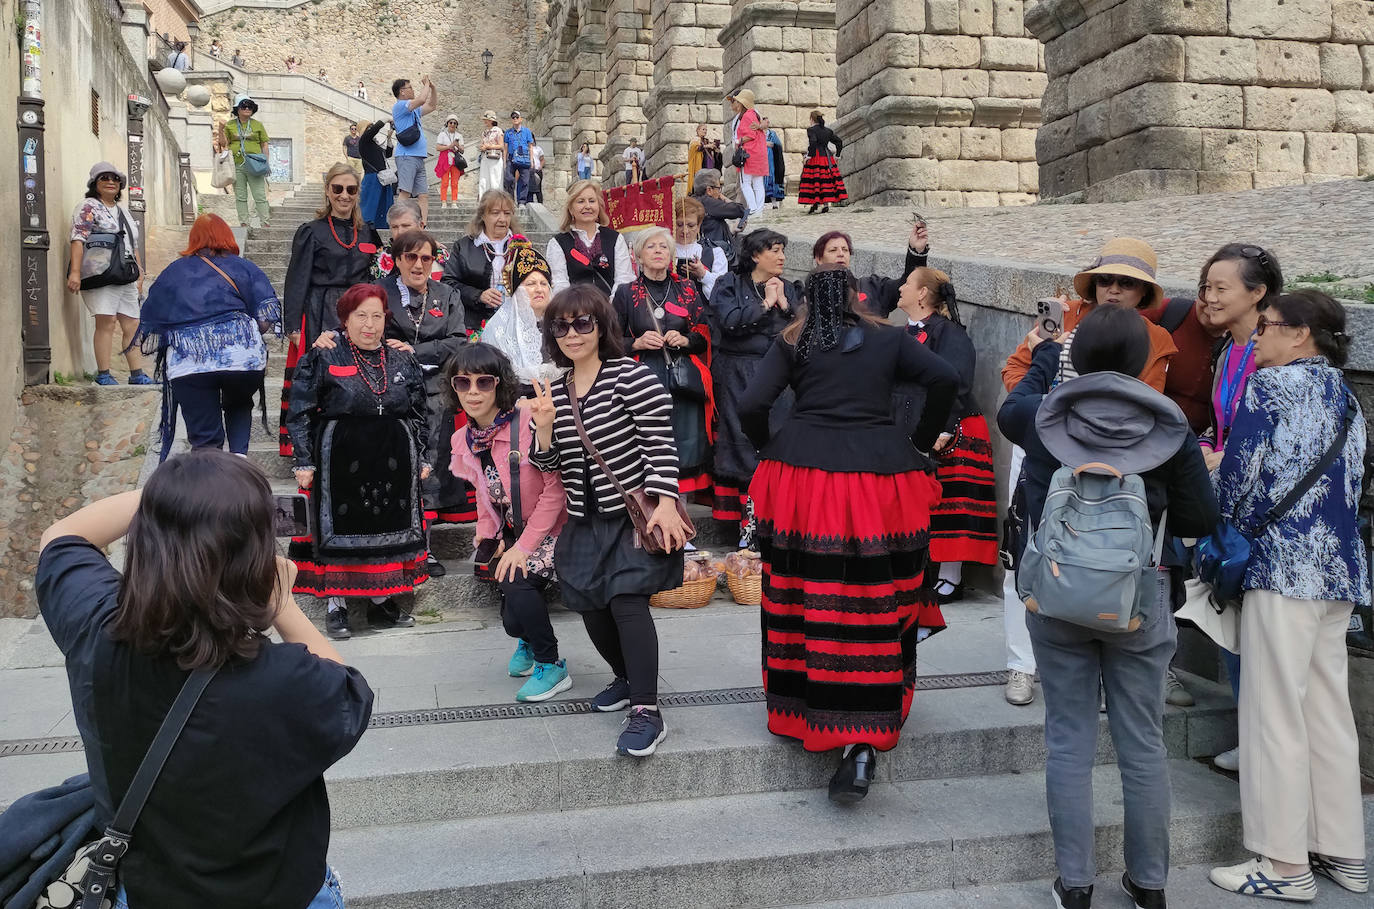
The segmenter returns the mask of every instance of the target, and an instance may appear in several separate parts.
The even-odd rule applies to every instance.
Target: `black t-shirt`
[[[131,906],[212,909],[305,909],[322,886],[329,836],[329,808],[322,772],[351,750],[367,727],[374,695],[359,671],[313,655],[301,644],[265,643],[255,660],[230,662],[212,680],[168,759],[133,833],[132,847],[120,868]],[[110,819],[187,676],[171,658],[143,654],[111,638],[106,627],[116,614],[120,576],[96,546],[70,535],[53,541],[41,553],[36,580],[37,599],[49,630],[65,657],[77,725],[84,741],[102,826]]]

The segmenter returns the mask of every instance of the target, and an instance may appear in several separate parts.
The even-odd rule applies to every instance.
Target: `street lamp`
[[[489,68],[494,56],[490,50],[486,48],[481,55],[481,59],[484,67],[484,79],[490,79]]]

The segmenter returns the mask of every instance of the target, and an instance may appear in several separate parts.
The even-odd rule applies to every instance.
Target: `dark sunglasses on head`
[[[432,255],[422,255],[415,252],[407,252],[400,255],[403,262],[412,263],[419,261],[425,265],[429,265],[433,263],[436,258]]]
[[[1267,268],[1271,266],[1271,261],[1267,253],[1263,248],[1255,246],[1245,246],[1240,249],[1241,255],[1247,258],[1257,259],[1261,266]]]
[[[1257,337],[1263,335],[1268,328],[1273,327],[1301,327],[1296,323],[1277,320],[1271,320],[1261,314],[1258,318],[1254,332]]]
[[[479,375],[475,376],[460,375],[452,377],[451,384],[455,391],[459,393],[467,393],[474,385],[479,392],[486,393],[493,391],[499,383],[499,378],[491,375]]]
[[[339,195],[346,194],[351,196],[358,194],[359,188],[357,184],[344,185],[336,184],[330,184],[330,190],[332,194]]]
[[[1134,290],[1143,286],[1144,282],[1134,277],[1111,274],[1101,274],[1094,276],[1096,287],[1107,288],[1114,284],[1127,291]]]
[[[586,335],[592,333],[598,324],[595,316],[583,314],[571,319],[555,319],[550,324],[550,330],[553,337],[558,338],[566,337],[570,329],[581,335]]]

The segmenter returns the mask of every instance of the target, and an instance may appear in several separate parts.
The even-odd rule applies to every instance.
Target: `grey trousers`
[[[1164,677],[1176,647],[1176,626],[1168,609],[1159,605],[1138,631],[1122,634],[1102,633],[1027,611],[1026,620],[1040,675],[1046,712],[1045,733],[1047,748],[1046,791],[1057,865],[1065,887],[1088,887],[1095,879],[1092,775],[1099,724],[1098,678],[1106,691],[1109,729],[1117,754],[1124,801],[1124,860],[1131,878],[1140,888],[1164,889],[1168,874],[1171,795],[1163,733]]]

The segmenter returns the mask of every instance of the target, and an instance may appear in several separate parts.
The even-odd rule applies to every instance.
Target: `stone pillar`
[[[1041,121],[1040,98],[1046,84],[1040,46],[1024,27],[1025,0],[836,0],[839,105],[836,131],[847,145],[841,164],[850,198],[889,204],[907,203],[933,207],[993,206],[1033,203],[1038,189],[1034,134]]]
[[[547,150],[544,186],[547,199],[560,197],[574,178],[575,155],[582,142],[590,142],[595,150],[606,142],[605,72],[604,61],[606,17],[605,0],[560,0],[549,6],[548,29],[538,51],[542,66],[538,72],[539,90],[546,103],[539,116],[539,131],[552,138],[552,148]]]
[[[131,5],[123,9],[121,21],[121,36],[133,59],[142,69],[146,70],[148,57],[149,15],[147,9],[140,5]]]
[[[789,187],[796,188],[807,143],[805,131],[812,110],[819,110],[829,121],[834,115],[837,98],[835,60],[835,0],[733,0],[730,23],[717,36],[723,52],[725,93],[747,88],[754,91],[760,115],[767,117],[783,143]],[[911,0],[902,0],[903,7],[912,5]],[[724,114],[727,123],[730,115],[727,108]]]
[[[645,139],[648,123],[645,108],[654,71],[652,56],[653,39],[650,0],[611,0],[607,9],[605,52],[605,97],[607,104],[605,127],[606,138],[600,149],[603,180],[608,184],[617,183],[623,171],[622,153],[632,138]]]
[[[1214,0],[1043,0],[1026,13],[1027,26],[1042,42],[1050,82],[1044,96],[1044,125],[1036,142],[1042,191],[1046,197],[1114,201],[1316,182],[1374,172],[1374,4],[1365,0],[1291,0],[1285,3]]]
[[[649,123],[644,152],[648,157],[648,173],[653,176],[685,175],[688,146],[699,123],[715,124],[719,119],[722,88],[723,53],[714,36],[730,21],[730,0],[652,0],[653,46],[653,82],[644,108]]]

